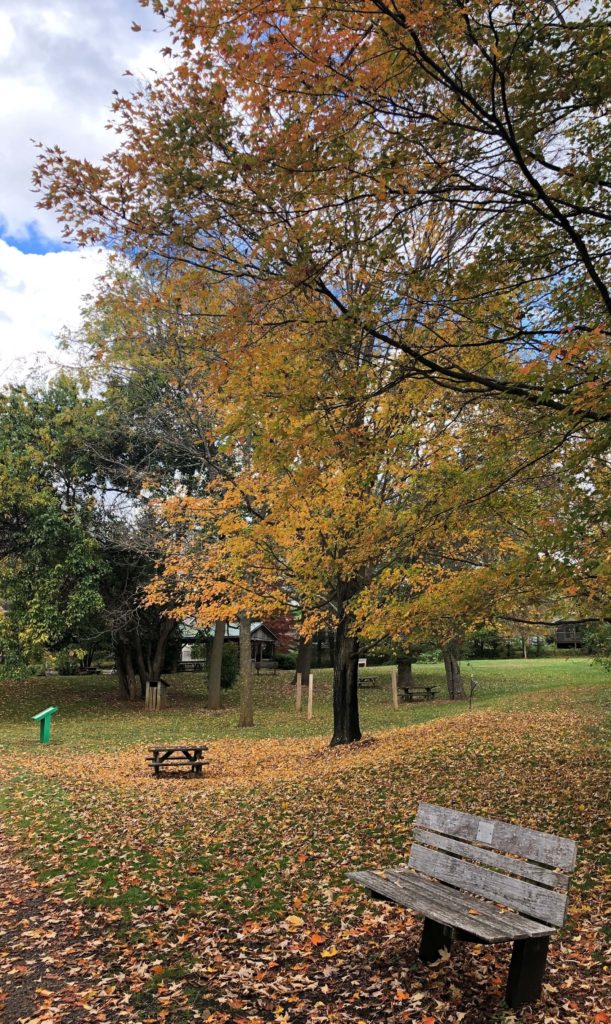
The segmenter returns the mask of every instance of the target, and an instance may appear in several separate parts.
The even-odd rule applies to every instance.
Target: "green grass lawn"
[[[181,674],[167,677],[172,683],[167,711],[157,714],[147,713],[141,704],[131,705],[116,698],[117,685],[115,677],[48,677],[0,684],[0,747],[26,747],[36,739],[38,726],[30,720],[33,714],[54,703],[61,711],[53,720],[52,743],[75,749],[119,749],[133,744],[238,737],[244,738],[330,736],[332,724],[331,669],[315,671],[314,718],[308,723],[304,709],[300,715],[296,713],[290,672],[262,675],[255,680],[255,728],[243,731],[237,728],[237,688],[223,692],[224,710],[212,713],[206,709],[206,680],[201,674]],[[476,661],[462,664],[467,690],[471,673],[477,679],[474,708],[519,707],[522,699],[532,693],[603,684],[609,675],[586,658],[565,658]],[[433,682],[440,688],[435,703],[402,704],[397,712],[391,706],[390,667],[369,667],[365,674],[377,677],[378,688],[359,691],[362,732],[368,734],[465,712],[466,703],[448,701],[443,666],[435,665],[415,665],[415,681]]]

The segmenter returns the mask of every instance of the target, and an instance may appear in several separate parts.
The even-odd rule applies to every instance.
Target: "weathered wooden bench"
[[[408,866],[350,873],[349,878],[363,885],[371,896],[397,903],[425,916],[419,958],[427,963],[438,959],[443,948],[450,950],[453,939],[478,943],[514,942],[506,992],[507,1003],[514,1009],[537,1000],[540,994],[550,935],[564,923],[568,896],[569,877],[575,866],[577,845],[571,840],[421,802],[418,808]]]
[[[399,685],[399,689],[403,691],[403,700],[407,702],[413,702],[414,698],[429,701],[433,700],[439,689],[433,686],[427,686]]]
[[[150,763],[155,775],[159,776],[161,768],[187,767],[195,774],[201,774],[204,765],[203,754],[208,748],[207,746],[198,746],[182,745],[178,746],[149,748],[153,756],[145,758]]]

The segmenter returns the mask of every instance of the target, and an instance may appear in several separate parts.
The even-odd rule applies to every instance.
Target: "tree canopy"
[[[239,1],[234,4],[150,0],[169,26],[171,70],[113,103],[119,146],[97,166],[69,157],[56,147],[43,149],[34,175],[43,206],[56,210],[72,238],[109,244],[136,268],[108,289],[92,319],[99,349],[140,367],[149,381],[163,380],[163,399],[147,421],[171,469],[154,493],[163,541],[162,572],[148,587],[148,601],[207,623],[300,606],[304,636],[325,624],[336,630],[334,743],[359,738],[356,673],[359,640],[409,644],[428,634],[450,645],[475,623],[517,617],[553,595],[558,608],[604,617],[603,511],[608,433],[608,197],[604,62],[609,42],[605,4],[455,2],[328,4]]]

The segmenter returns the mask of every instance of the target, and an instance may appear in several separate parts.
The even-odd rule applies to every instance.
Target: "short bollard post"
[[[53,715],[58,712],[59,708],[52,706],[33,716],[32,720],[40,722],[40,742],[47,745],[50,741],[51,731],[51,720]]]

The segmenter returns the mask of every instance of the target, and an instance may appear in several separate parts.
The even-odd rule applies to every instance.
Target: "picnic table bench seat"
[[[407,866],[351,872],[348,877],[364,886],[370,896],[396,903],[423,915],[425,919],[419,953],[425,963],[439,958],[442,949],[450,950],[453,940],[481,943],[514,942],[506,992],[507,1003],[514,1009],[536,1000],[540,994],[550,936],[564,923],[570,876],[576,861],[576,845],[572,840],[490,819],[486,819],[422,802],[417,812],[410,858]]]
[[[161,747],[148,748],[153,756],[145,758],[154,770],[154,774],[158,776],[162,767],[187,767],[195,774],[201,774],[203,767],[206,763],[203,759],[203,753],[209,748],[204,745],[196,746],[187,744]]]
[[[377,684],[375,676],[358,676],[358,686],[361,688],[375,688]]]

